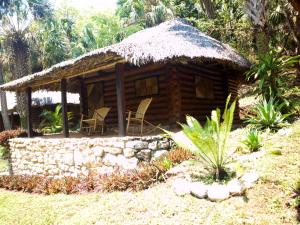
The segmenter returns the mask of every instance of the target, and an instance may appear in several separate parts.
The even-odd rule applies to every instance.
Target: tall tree
[[[166,0],[118,0],[117,5],[118,3],[118,8],[117,13],[120,17],[120,18],[124,20],[127,25],[129,24],[140,23],[145,27],[151,27],[159,24],[174,17],[174,14],[171,8],[171,2]]]
[[[7,54],[9,57],[10,65],[10,69],[14,79],[18,79],[31,73],[30,57],[30,53],[28,37],[30,36],[29,28],[31,24],[34,20],[40,20],[52,13],[51,8],[48,0],[7,0],[5,1],[1,1],[0,6],[0,34],[4,35],[5,41],[5,46]],[[17,93],[17,110],[20,116],[21,120],[21,124],[24,128],[25,124],[26,112],[26,97],[24,93]]]
[[[253,32],[255,39],[256,46],[258,55],[265,55],[269,50],[269,36],[267,20],[266,9],[266,4],[265,0],[247,0],[245,9],[253,25]]]
[[[5,131],[11,129],[8,112],[7,103],[6,92],[2,91],[0,91],[1,110],[2,119]],[[1,43],[1,36],[0,39],[0,85],[4,83],[4,79],[3,60],[4,56],[3,49]]]

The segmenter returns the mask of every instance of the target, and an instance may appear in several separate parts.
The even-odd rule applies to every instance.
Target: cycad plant
[[[256,104],[253,110],[252,110],[254,115],[250,115],[246,120],[247,123],[251,126],[257,129],[262,130],[269,129],[272,131],[274,131],[281,128],[282,127],[286,124],[285,119],[291,114],[282,114],[281,111],[283,106],[284,108],[284,103],[279,104],[279,103],[272,98],[268,101],[264,98],[261,103]]]
[[[41,113],[41,117],[43,117],[44,118],[40,125],[41,129],[44,133],[54,133],[61,132],[63,128],[62,108],[62,106],[61,105],[57,105],[54,112],[46,110],[45,110]],[[68,120],[71,120],[73,117],[72,111],[67,113]]]
[[[251,152],[258,151],[262,146],[261,142],[261,138],[259,136],[259,132],[255,129],[250,129],[247,133],[246,139],[241,143],[245,144],[248,147]]]
[[[182,128],[182,132],[176,133],[166,131],[171,137],[179,147],[189,150],[199,157],[213,170],[213,174],[216,180],[224,179],[227,174],[225,169],[225,165],[229,162],[229,157],[227,153],[227,141],[231,130],[236,102],[234,101],[228,109],[228,105],[230,100],[230,96],[228,96],[222,118],[220,109],[213,110],[211,114],[211,119],[207,118],[207,121],[203,127],[196,119],[191,116],[186,116],[186,120],[187,124],[181,124]]]

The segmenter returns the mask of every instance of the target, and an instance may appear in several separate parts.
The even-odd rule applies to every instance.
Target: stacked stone
[[[105,174],[113,172],[116,167],[127,170],[136,168],[139,161],[149,161],[154,158],[158,157],[170,150],[172,143],[169,139],[159,136],[148,136],[148,137],[92,138],[58,138],[54,139],[48,138],[16,138],[10,140],[10,146],[13,174],[19,174],[44,175],[56,178],[66,176],[86,176],[90,173]]]

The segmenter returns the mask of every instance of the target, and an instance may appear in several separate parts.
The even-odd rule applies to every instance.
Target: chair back
[[[99,121],[103,121],[107,115],[111,108],[107,107],[101,107],[103,108],[96,109],[93,115],[93,119],[95,119]]]
[[[139,105],[137,110],[135,118],[139,119],[143,119],[146,112],[152,100],[152,98],[147,98],[143,100],[142,100]]]

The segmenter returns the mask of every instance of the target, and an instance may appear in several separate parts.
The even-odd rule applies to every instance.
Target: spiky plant
[[[259,132],[255,129],[250,129],[247,133],[246,139],[241,143],[245,144],[248,147],[251,152],[258,151],[262,146],[261,142],[261,138],[259,136]]]
[[[265,99],[261,102],[255,105],[254,109],[252,110],[254,115],[250,115],[246,120],[249,125],[259,130],[263,130],[268,129],[275,131],[282,127],[286,124],[285,121],[288,116],[290,116],[290,114],[282,114],[280,110],[284,107],[284,103],[280,104],[272,98],[268,101]]]
[[[191,116],[186,116],[186,120],[187,124],[181,124],[182,128],[182,131],[178,133],[174,133],[169,131],[165,131],[168,133],[178,146],[191,151],[205,162],[212,170],[214,176],[216,180],[219,180],[225,178],[227,174],[225,168],[226,165],[229,161],[229,156],[227,152],[227,143],[228,137],[230,133],[233,121],[234,113],[236,102],[234,101],[228,109],[228,105],[230,100],[230,96],[228,96],[222,118],[221,116],[221,110],[217,108],[217,109],[212,111],[210,120],[209,117],[203,127],[196,119]]]
[[[248,80],[253,79],[258,79],[258,85],[254,92],[261,95],[268,101],[272,98],[276,98],[276,100],[280,100],[286,89],[286,80],[291,70],[295,68],[299,62],[300,56],[283,56],[277,57],[274,53],[270,52],[265,55],[260,57],[258,63],[252,66],[250,70],[246,73],[246,77]]]

